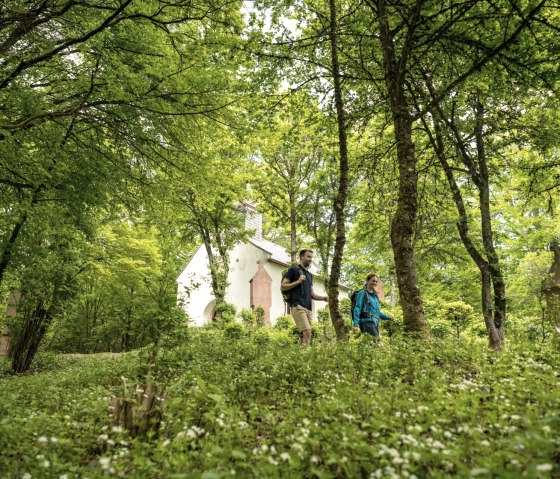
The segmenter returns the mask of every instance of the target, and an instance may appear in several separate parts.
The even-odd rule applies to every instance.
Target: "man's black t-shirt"
[[[289,290],[290,298],[289,302],[290,306],[300,305],[309,310],[312,310],[312,299],[311,295],[313,279],[313,275],[300,265],[298,266],[292,266],[288,271],[285,276],[289,281],[291,283],[299,279],[302,273],[306,275],[306,280],[301,284]]]

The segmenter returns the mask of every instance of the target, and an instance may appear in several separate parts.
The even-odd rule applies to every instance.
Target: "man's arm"
[[[312,290],[311,296],[313,300],[326,301],[329,299],[327,295],[318,295]]]
[[[288,291],[294,288],[299,285],[304,281],[305,281],[306,277],[304,274],[300,274],[299,278],[296,279],[292,281],[289,280],[291,279],[287,276],[290,276],[290,272],[288,272],[281,282],[281,291],[283,292]]]

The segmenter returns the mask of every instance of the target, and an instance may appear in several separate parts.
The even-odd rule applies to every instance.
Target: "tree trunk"
[[[506,301],[505,284],[499,261],[499,257],[495,249],[493,242],[493,233],[491,221],[489,175],[486,160],[485,146],[483,128],[484,130],[484,108],[478,97],[475,105],[476,119],[476,125],[475,130],[477,149],[478,169],[480,177],[480,181],[475,183],[479,190],[482,235],[482,239],[488,263],[494,294],[494,314],[493,321],[495,328],[495,332],[499,337],[501,343],[504,341],[504,325],[506,317]],[[503,347],[503,343],[499,346],[499,350]],[[492,344],[492,337],[490,341]]]
[[[429,333],[426,322],[414,263],[413,234],[417,210],[417,182],[416,161],[412,136],[412,121],[404,91],[404,72],[406,61],[397,61],[394,49],[392,34],[390,30],[385,0],[378,0],[378,19],[380,30],[380,38],[384,59],[384,74],[394,126],[399,170],[399,187],[397,209],[391,223],[391,239],[394,256],[400,300],[403,310],[404,331],[419,337],[428,337]],[[405,60],[407,54],[405,50],[402,54]]]
[[[12,360],[12,370],[16,373],[21,373],[27,371],[30,367],[34,357],[53,317],[52,312],[44,308],[42,302],[38,302],[31,310],[24,314],[22,328],[12,332],[9,355]]]
[[[203,239],[204,244],[208,255],[209,268],[211,275],[211,283],[216,305],[217,306],[225,302],[225,298],[227,283],[227,273],[222,266],[222,259],[213,254],[212,248],[209,240]]]
[[[483,316],[489,339],[489,347],[495,350],[500,350],[503,346],[503,333],[495,322],[495,316],[492,304],[492,288],[493,284],[490,262],[479,251],[470,237],[467,212],[460,189],[455,180],[452,169],[445,154],[444,141],[439,117],[432,113],[432,121],[435,133],[435,138],[431,133],[427,122],[423,120],[425,129],[429,136],[436,155],[439,160],[447,179],[449,187],[459,215],[457,226],[463,245],[479,269],[481,276],[481,302]],[[474,169],[463,144],[459,144],[459,149],[469,171],[475,173]],[[481,191],[488,191],[488,188],[481,188],[480,181],[478,175],[474,181]],[[487,220],[489,223],[489,202],[486,201],[488,216]],[[454,129],[454,135],[457,140],[461,137]],[[433,95],[433,86],[428,82],[428,87]],[[452,121],[446,120],[447,125],[453,128]],[[442,111],[438,108],[439,115],[444,119]]]
[[[337,118],[340,160],[339,169],[339,180],[338,191],[334,203],[336,227],[336,233],[334,249],[328,287],[330,317],[336,333],[337,340],[347,340],[348,332],[340,310],[338,297],[341,268],[346,237],[345,232],[345,208],[347,200],[348,180],[348,155],[346,125],[343,99],[342,97],[341,78],[338,55],[338,29],[336,7],[336,0],[330,0],[330,27],[329,32],[331,47],[331,61],[334,89],[335,106]]]
[[[557,241],[553,241],[548,248],[554,253],[554,258],[548,274],[548,278],[543,289],[545,295],[547,307],[547,316],[549,321],[553,327],[560,328],[560,243]]]

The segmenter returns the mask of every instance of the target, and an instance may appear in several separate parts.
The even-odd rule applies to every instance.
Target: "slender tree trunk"
[[[401,60],[397,61],[390,29],[385,0],[377,0],[379,31],[384,60],[384,74],[394,126],[399,170],[399,187],[397,209],[391,223],[391,239],[394,256],[400,300],[403,310],[404,331],[419,337],[429,336],[414,263],[413,234],[417,211],[417,182],[416,161],[412,136],[412,121],[404,91],[404,74],[407,52],[403,51]]]
[[[212,290],[215,298],[216,306],[225,303],[225,298],[227,282],[227,271],[223,270],[221,258],[216,257],[213,252],[209,238],[203,238],[203,242],[207,253],[211,278]]]
[[[338,340],[347,340],[348,332],[340,310],[338,297],[341,268],[346,237],[345,232],[345,208],[347,200],[348,180],[348,154],[346,124],[341,84],[341,78],[338,54],[338,26],[335,0],[330,0],[330,27],[329,32],[331,47],[331,61],[334,89],[335,106],[337,118],[340,160],[339,171],[339,180],[338,191],[334,203],[336,227],[336,236],[328,286],[329,308],[331,319]]]
[[[452,169],[448,161],[445,153],[444,142],[438,117],[432,113],[432,122],[434,126],[435,136],[431,135],[429,125],[423,120],[425,129],[429,136],[437,157],[439,160],[447,179],[449,187],[459,215],[459,220],[457,224],[457,228],[463,244],[465,248],[479,269],[481,277],[481,301],[483,317],[487,330],[489,341],[489,347],[496,350],[502,349],[503,336],[495,323],[492,302],[492,281],[491,268],[487,259],[479,252],[470,236],[467,213],[461,192],[453,174]],[[438,110],[440,115],[443,114]],[[430,84],[427,85],[431,88]]]
[[[484,126],[484,107],[478,98],[475,105],[476,118],[476,128],[475,132],[477,147],[477,155],[480,179],[478,186],[480,203],[482,236],[483,244],[488,262],[494,295],[494,317],[493,321],[497,333],[502,343],[504,340],[504,326],[506,318],[506,299],[505,284],[499,261],[499,257],[495,249],[493,242],[493,234],[490,209],[490,198],[489,175],[486,159],[484,136],[483,132]]]

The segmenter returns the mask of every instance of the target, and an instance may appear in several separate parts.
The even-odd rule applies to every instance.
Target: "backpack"
[[[291,291],[293,290],[283,291],[281,289],[282,298],[283,296],[283,301],[288,304],[290,303]],[[282,278],[280,284],[282,284],[282,282],[290,268],[286,269],[282,272]],[[299,265],[297,267],[301,274],[305,274]]]
[[[352,323],[354,320],[354,311],[356,306],[357,296],[357,295],[361,289],[357,290],[355,290],[350,294],[351,308],[350,312]]]

